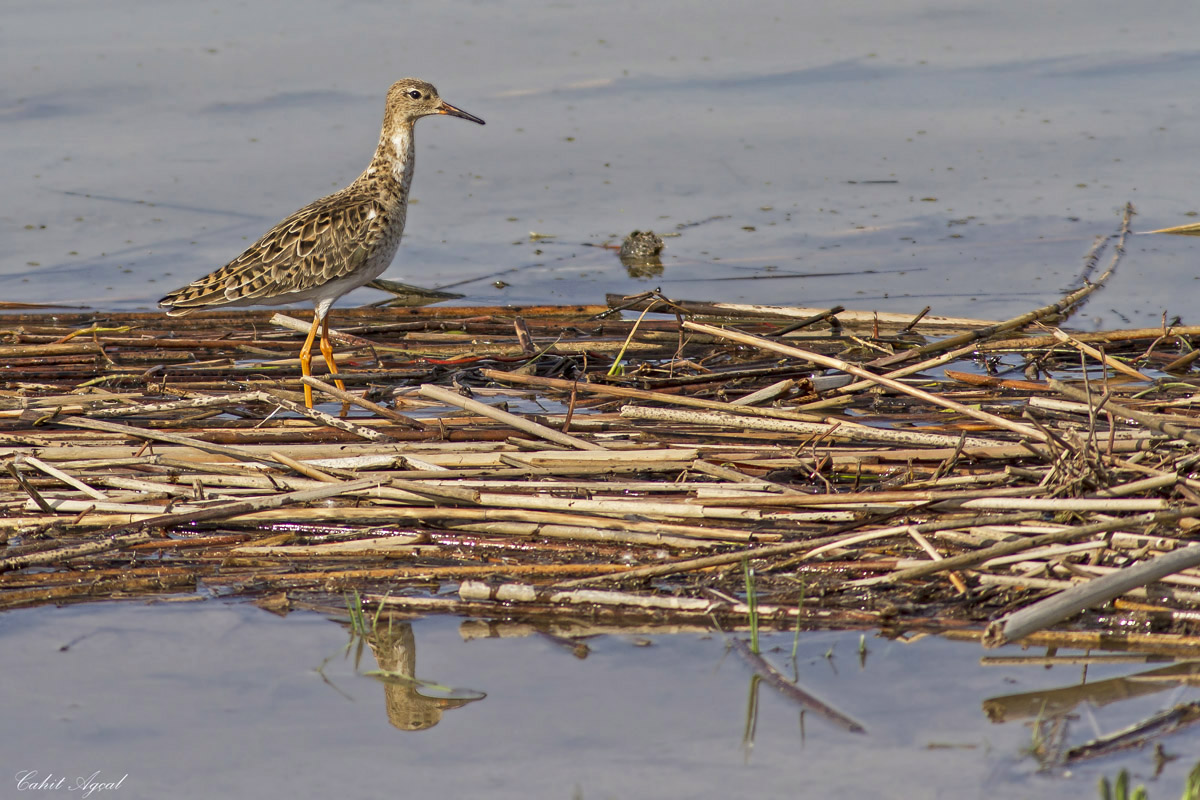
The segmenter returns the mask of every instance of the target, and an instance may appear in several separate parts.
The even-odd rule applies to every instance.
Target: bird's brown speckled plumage
[[[182,315],[197,310],[226,306],[271,305],[312,300],[315,310],[312,328],[301,357],[304,374],[310,374],[306,362],[318,323],[322,325],[321,349],[332,372],[337,372],[330,355],[325,317],[331,304],[340,296],[378,277],[388,268],[403,234],[414,160],[413,126],[420,117],[444,113],[484,124],[482,120],[445,103],[431,84],[415,79],[401,79],[390,87],[378,149],[365,171],[348,187],[311,203],[283,220],[229,264],[167,295],[159,303],[171,315]],[[311,408],[311,393],[306,385],[306,400]]]
[[[312,203],[285,219],[229,264],[176,291],[161,301],[171,315],[181,315],[200,308],[285,303],[304,300],[333,292],[321,290],[332,282],[362,275],[362,284],[379,276],[372,270],[364,270],[370,254],[375,253],[374,264],[386,268],[382,250],[393,256],[404,226],[405,208],[402,203],[382,197],[391,181],[358,179],[353,185]]]

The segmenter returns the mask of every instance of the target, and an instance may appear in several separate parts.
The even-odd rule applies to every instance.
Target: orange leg
[[[336,376],[338,373],[336,363],[333,358],[333,350],[328,333],[328,322],[327,316],[322,319],[321,328],[320,350],[329,369],[330,373]],[[345,386],[342,380],[335,378],[335,383],[338,389],[345,391]]]
[[[301,364],[302,375],[306,377],[311,376],[311,352],[318,326],[320,322],[315,316],[313,322],[307,337],[299,355]],[[304,383],[305,406],[311,410],[313,406],[312,390],[310,386]]]

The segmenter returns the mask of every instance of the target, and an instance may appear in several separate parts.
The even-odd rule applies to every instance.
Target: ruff
[[[390,266],[403,234],[414,163],[413,125],[423,116],[445,114],[484,124],[483,120],[442,101],[433,85],[416,79],[403,79],[390,86],[377,152],[363,173],[346,188],[313,202],[283,220],[229,264],[173,292],[158,302],[172,317],[198,310],[229,306],[276,305],[310,300],[314,305],[314,319],[300,354],[302,375],[311,376],[311,349],[319,326],[321,352],[331,374],[338,374],[328,334],[328,310],[340,296],[378,277]],[[312,408],[312,389],[304,384],[306,407]],[[343,381],[336,379],[337,387],[344,390]]]

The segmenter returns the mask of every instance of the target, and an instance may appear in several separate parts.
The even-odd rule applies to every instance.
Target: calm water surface
[[[1153,782],[1150,753],[1137,753],[1043,775],[1028,755],[1032,714],[989,723],[984,701],[1083,683],[1081,667],[979,666],[979,645],[926,638],[907,644],[866,635],[867,656],[859,660],[859,633],[806,633],[798,641],[799,684],[866,727],[867,734],[853,734],[793,705],[761,685],[753,741],[744,738],[751,673],[717,636],[648,634],[595,637],[585,659],[546,638],[451,618],[420,619],[396,634],[396,650],[417,675],[478,699],[449,709],[361,674],[378,666],[369,649],[358,667],[343,654],[348,632],[319,614],[298,612],[281,619],[250,604],[205,603],[120,603],[16,611],[0,616],[0,669],[7,677],[0,694],[5,710],[4,766],[13,775],[28,769],[56,775],[127,779],[115,797],[491,797],[676,798],[757,797],[1036,798],[1091,797],[1097,777],[1127,765],[1155,797],[1177,798],[1184,774],[1200,752],[1200,738],[1192,732],[1165,739],[1168,752],[1184,756]],[[1070,744],[1128,724],[1168,703],[1197,701],[1200,690],[1168,686],[1146,697],[1126,690],[1128,698],[1100,709],[1086,704],[1075,709]],[[773,662],[790,674],[791,634],[772,634],[762,641]],[[1148,671],[1149,666],[1090,667],[1087,682]],[[0,775],[2,796],[16,796],[11,776]]]
[[[401,2],[187,3],[10,0],[0,14],[0,173],[5,177],[0,202],[0,300],[69,302],[101,309],[147,309],[165,292],[228,261],[285,214],[355,178],[374,150],[386,87],[405,74],[432,79],[448,100],[488,120],[484,129],[445,117],[418,125],[418,168],[405,243],[387,277],[433,286],[456,286],[471,303],[602,302],[605,293],[661,288],[673,297],[820,305],[1004,317],[1050,301],[1076,282],[1092,238],[1113,232],[1125,201],[1137,204],[1141,230],[1186,222],[1200,203],[1194,180],[1200,112],[1186,97],[1200,76],[1200,6],[1186,2],[1156,3],[1154,13],[1131,15],[1117,2],[847,2],[766,0],[746,6],[711,2]],[[1136,238],[1115,282],[1075,322],[1084,327],[1154,323],[1165,310],[1194,322],[1197,252],[1186,239]],[[671,234],[662,275],[632,278],[601,244],[646,227]],[[382,295],[362,289],[342,302],[372,302]]]

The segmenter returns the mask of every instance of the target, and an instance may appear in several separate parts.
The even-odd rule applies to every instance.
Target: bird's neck
[[[415,150],[412,129],[410,125],[391,132],[386,132],[382,135],[376,152],[362,179],[381,180],[398,183],[401,196],[407,196],[412,179]]]

